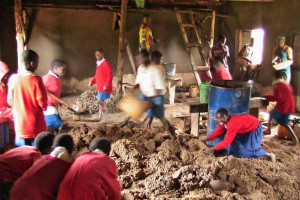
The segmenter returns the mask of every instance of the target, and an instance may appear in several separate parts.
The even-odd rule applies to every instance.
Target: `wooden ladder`
[[[201,80],[197,71],[203,71],[207,72],[208,71],[210,67],[209,67],[207,59],[204,53],[203,46],[203,44],[199,35],[196,25],[194,21],[194,16],[195,12],[186,10],[179,10],[175,7],[175,11],[178,23],[184,40],[186,50],[191,63],[192,68],[196,79],[199,86],[201,84]],[[195,62],[195,60],[191,52],[191,48],[195,48],[193,47],[197,47],[199,51],[203,66],[197,66]],[[194,34],[196,39],[196,43],[190,43],[187,34],[185,30],[185,28],[192,28]],[[188,24],[183,24],[181,14],[189,14],[190,19],[190,23]]]

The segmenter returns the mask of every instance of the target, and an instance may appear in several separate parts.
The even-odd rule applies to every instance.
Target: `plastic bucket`
[[[207,136],[214,132],[218,124],[216,117],[216,113],[218,109],[222,108],[226,108],[229,112],[229,113],[234,115],[237,114],[247,114],[249,111],[250,98],[250,94],[251,84],[244,82],[240,82],[228,80],[222,80],[218,81],[212,81],[210,84],[209,94],[208,113],[208,121]],[[213,140],[207,141],[207,145],[214,146],[224,139],[224,135]]]
[[[174,63],[166,63],[165,65],[166,77],[175,77],[176,73],[176,64]]]
[[[209,99],[209,90],[210,84],[208,82],[204,82],[200,84],[200,103],[208,103]]]

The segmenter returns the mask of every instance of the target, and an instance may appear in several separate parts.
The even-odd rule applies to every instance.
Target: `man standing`
[[[242,48],[238,54],[239,61],[238,62],[239,69],[236,69],[240,71],[239,76],[240,74],[239,80],[244,81],[248,81],[249,77],[249,73],[253,58],[252,59],[254,47],[254,38],[251,38],[249,44],[245,44]]]
[[[149,15],[144,15],[143,19],[142,24],[139,31],[139,51],[143,50],[141,49],[146,49],[150,55],[151,53],[152,55],[153,47],[154,43],[159,41],[158,39],[154,39],[152,33],[152,31],[150,27],[151,21],[151,19]]]
[[[105,100],[110,98],[110,93],[112,93],[112,85],[113,75],[111,67],[109,63],[104,57],[104,50],[100,48],[95,53],[97,68],[95,76],[93,78],[89,84],[90,87],[94,84],[98,85],[97,86],[99,105],[99,119],[101,123],[103,123],[105,119],[106,110],[105,105]]]
[[[63,76],[66,66],[65,62],[63,60],[59,59],[54,59],[51,64],[51,68],[47,74],[42,77],[43,82],[48,92],[52,94],[58,98],[60,98],[62,87],[62,83],[59,77]],[[55,100],[48,95],[47,105],[47,109],[48,110],[44,111],[45,119],[47,126],[47,130],[51,132],[55,132],[58,133],[59,129],[62,125],[63,124],[58,112],[58,107],[57,109],[58,104]]]
[[[293,52],[292,48],[286,45],[285,44],[285,38],[284,36],[280,36],[278,37],[277,38],[277,42],[278,46],[273,49],[273,57],[272,64],[278,64],[289,60],[292,61],[293,61]],[[291,80],[291,72],[290,65],[285,68],[280,70],[285,74],[286,77],[284,78],[285,82],[286,80],[289,84]]]
[[[227,45],[225,45],[226,41],[226,37],[224,35],[220,35],[222,36],[219,36],[218,42],[212,49],[209,55],[210,67],[211,65],[212,80],[232,80],[232,78],[230,74],[227,59],[230,55],[229,49]]]

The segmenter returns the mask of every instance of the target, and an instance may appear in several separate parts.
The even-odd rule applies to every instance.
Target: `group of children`
[[[41,132],[34,140],[35,146],[27,146],[18,147],[8,151],[0,156],[0,200],[9,199],[16,200],[48,199],[70,200],[93,200],[106,199],[117,200],[121,199],[121,187],[117,177],[117,167],[115,161],[109,157],[111,149],[111,144],[108,140],[101,138],[97,138],[93,139],[89,146],[90,152],[80,155],[73,162],[72,154],[74,147],[73,138],[67,134],[60,134],[56,136],[50,132]]]

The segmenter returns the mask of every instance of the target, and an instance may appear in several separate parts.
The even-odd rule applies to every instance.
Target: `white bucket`
[[[176,73],[176,64],[174,63],[166,63],[165,65],[166,77],[175,77]]]

